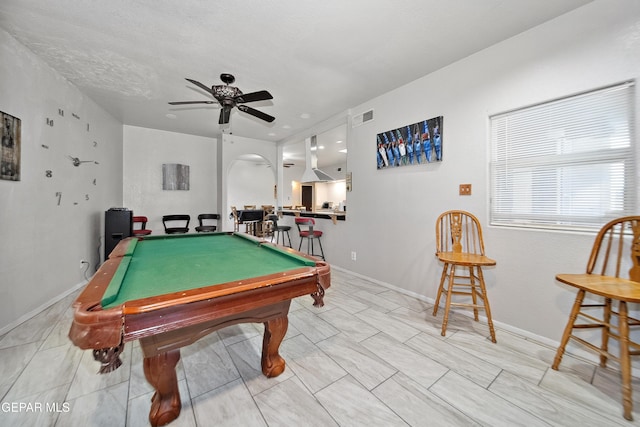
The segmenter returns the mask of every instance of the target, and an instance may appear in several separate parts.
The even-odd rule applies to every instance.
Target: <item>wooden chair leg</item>
[[[632,413],[632,406],[631,369],[631,364],[629,350],[629,330],[627,306],[626,301],[620,301],[619,307],[620,360],[622,380],[622,394],[623,400],[624,418],[630,421],[633,420]]]
[[[434,316],[436,316],[438,311],[439,305],[440,300],[443,289],[445,279],[447,275],[448,267],[449,265],[445,263],[442,271],[440,283],[438,288],[437,295],[434,306],[433,315]]]
[[[556,353],[552,367],[553,370],[558,370],[560,364],[565,351],[565,348],[568,342],[571,335],[572,331],[583,301],[586,292],[583,290],[579,290],[576,296],[576,298],[573,306],[566,326],[559,346]]]
[[[479,321],[478,307],[477,302],[477,285],[475,279],[474,272],[474,268],[475,267],[471,266],[468,268],[469,272],[470,288],[472,300],[474,317],[474,321]],[[478,270],[481,269],[477,266]],[[483,293],[484,295],[484,290]]]
[[[456,266],[451,264],[450,268],[450,272],[448,281],[448,285],[446,291],[446,297],[445,308],[441,332],[441,336],[446,336],[446,330],[448,322],[449,312],[451,303],[451,299],[453,291],[453,285],[455,278],[455,270]]]
[[[481,267],[477,267],[479,282],[480,282],[481,292],[482,292],[481,297],[483,300],[486,315],[491,337],[492,342],[495,343],[497,342],[496,339],[494,326],[492,320],[492,316],[491,312],[484,279]]]
[[[605,298],[604,304],[603,315],[603,321],[604,325],[602,329],[602,343],[601,348],[604,352],[608,352],[608,342],[610,334],[611,308],[612,300],[609,298]],[[608,359],[606,354],[600,352],[600,366],[604,368],[607,364]]]

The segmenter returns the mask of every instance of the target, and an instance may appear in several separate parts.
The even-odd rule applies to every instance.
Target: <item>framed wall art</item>
[[[440,116],[377,134],[376,149],[377,169],[382,169],[424,164],[442,161],[443,147],[443,116]]]
[[[177,164],[162,164],[163,176],[163,190],[183,190],[188,191],[190,186],[189,176],[190,172],[190,168],[189,165]]]
[[[4,112],[0,112],[1,129],[0,132],[1,143],[0,148],[0,179],[16,181],[20,181],[20,169],[21,161],[20,157],[21,149],[21,120]]]

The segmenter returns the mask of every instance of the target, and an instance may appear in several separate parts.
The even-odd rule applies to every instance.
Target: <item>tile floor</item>
[[[618,374],[566,355],[558,373],[549,368],[556,350],[498,329],[496,345],[489,341],[487,327],[464,316],[454,314],[446,338],[439,335],[441,317],[431,317],[431,305],[334,268],[332,286],[325,297],[325,308],[314,308],[310,297],[299,298],[292,303],[288,333],[279,350],[287,362],[287,370],[277,378],[267,379],[260,372],[261,325],[246,324],[223,329],[182,350],[178,371],[182,403],[182,414],[170,426],[440,426],[640,426],[640,383],[634,383],[635,422],[623,420]],[[72,316],[70,307],[75,294],[54,305],[0,338],[0,426],[106,426],[146,426],[152,390],[144,378],[139,344],[128,343],[123,354],[123,366],[108,375],[96,375],[98,367],[90,351],[77,350],[66,337]]]

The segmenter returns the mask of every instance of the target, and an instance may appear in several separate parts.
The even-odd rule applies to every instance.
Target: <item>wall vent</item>
[[[373,120],[373,110],[371,110],[364,112],[364,113],[353,116],[352,123],[352,127],[354,128],[372,120]]]

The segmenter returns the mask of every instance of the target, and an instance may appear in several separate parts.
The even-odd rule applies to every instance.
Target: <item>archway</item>
[[[276,172],[271,162],[259,154],[244,154],[239,156],[231,163],[227,176],[227,203],[229,207],[234,206],[241,210],[245,205],[255,205],[259,207],[262,205],[276,205],[276,199],[274,191],[276,183]]]

